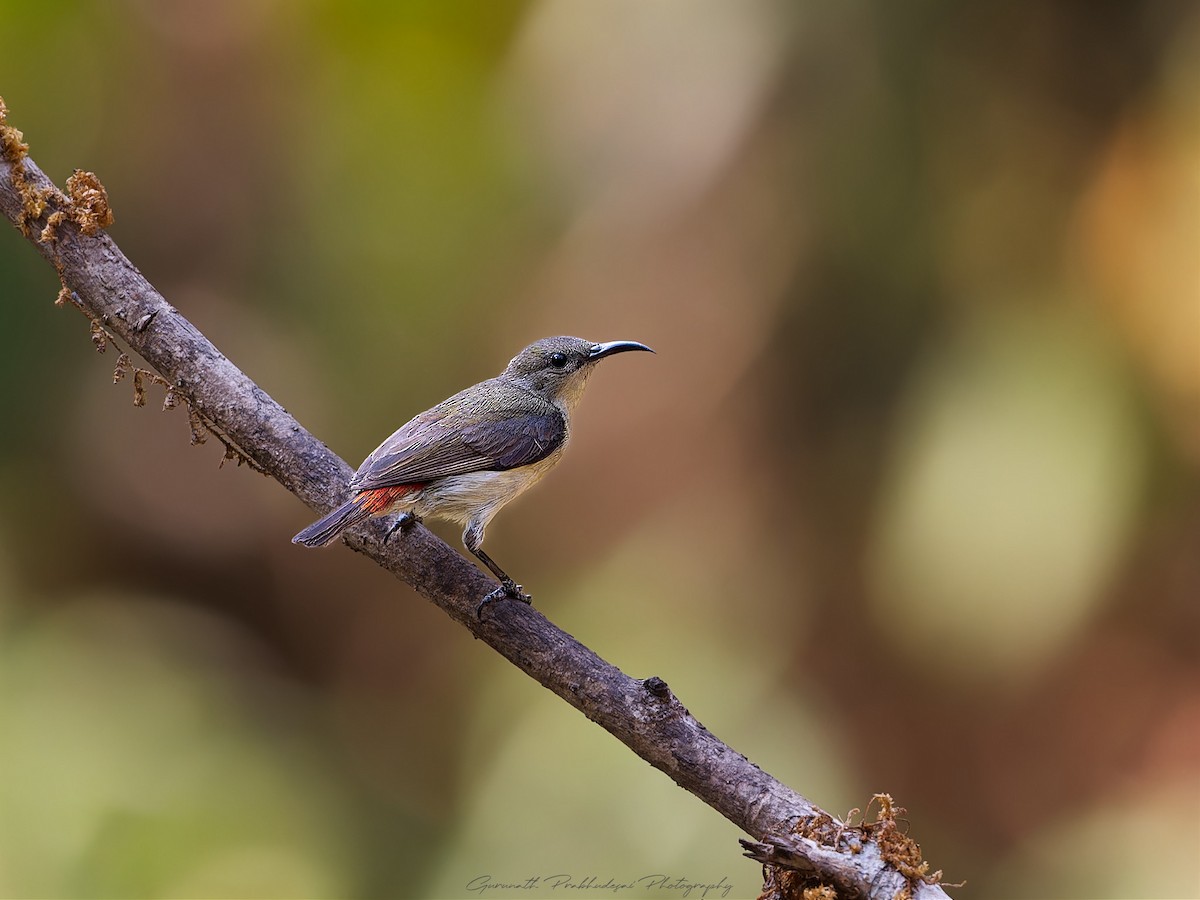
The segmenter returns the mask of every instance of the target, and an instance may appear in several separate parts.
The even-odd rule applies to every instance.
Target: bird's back
[[[499,376],[466,389],[419,414],[397,430],[366,458],[351,481],[351,488],[359,491],[432,481],[444,477],[482,471],[502,471],[536,463],[562,446],[568,434],[564,416],[553,404]]]

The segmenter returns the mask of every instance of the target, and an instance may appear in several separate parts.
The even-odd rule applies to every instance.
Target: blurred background
[[[539,610],[634,677],[663,676],[705,726],[835,815],[891,792],[928,857],[966,897],[1196,897],[1200,890],[1200,16],[1196,3],[708,2],[216,2],[4,3],[0,31],[0,90],[37,163],[61,185],[76,166],[97,172],[116,212],[111,235],[154,284],[246,372],[353,466],[409,415],[498,370],[528,341],[551,334],[646,341],[658,354],[616,358],[592,381],[565,465],[492,524],[487,549],[534,593]],[[739,854],[738,831],[373,565],[342,548],[308,553],[288,541],[313,515],[274,482],[220,462],[220,446],[189,447],[185,413],[133,408],[130,385],[110,383],[115,354],[96,355],[80,315],[54,306],[55,273],[14,230],[0,238],[0,497],[0,895],[8,897],[467,897],[481,884],[543,882],[534,890],[488,890],[486,897],[557,896],[548,878],[726,880],[731,898],[756,896],[762,872]],[[679,896],[646,880],[617,897]]]

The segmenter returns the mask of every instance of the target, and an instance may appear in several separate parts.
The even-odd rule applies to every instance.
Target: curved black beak
[[[588,355],[588,361],[594,361],[617,353],[629,351],[638,351],[655,352],[649,347],[636,341],[612,341],[610,342],[593,344]]]

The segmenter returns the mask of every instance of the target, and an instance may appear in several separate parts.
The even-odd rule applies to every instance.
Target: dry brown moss
[[[24,234],[29,235],[33,223],[38,221],[51,209],[39,234],[39,240],[44,243],[52,243],[57,240],[62,226],[69,221],[77,225],[83,235],[92,236],[113,223],[113,215],[105,188],[94,173],[77,169],[67,181],[67,191],[65,195],[53,186],[37,188],[28,179],[25,162],[29,147],[20,131],[7,123],[8,108],[0,96],[0,158],[11,165],[11,179],[22,200],[22,214],[18,224]]]
[[[827,885],[818,885],[820,886],[805,888],[802,894],[802,900],[837,900],[837,895],[835,890]]]
[[[7,124],[7,117],[8,109],[2,97],[0,97],[0,158],[18,166],[30,148],[23,140],[23,133]]]
[[[70,205],[70,217],[79,227],[82,233],[90,236],[111,225],[114,219],[106,190],[95,174],[89,171],[77,169],[68,179],[66,184]]]
[[[763,890],[756,900],[838,900],[837,892],[830,886],[814,882],[813,878],[790,869],[774,866],[766,866]]]
[[[872,804],[878,803],[878,811],[874,822],[864,822],[861,828],[865,838],[873,841],[879,846],[882,858],[894,867],[912,883],[918,880],[933,884],[941,882],[942,872],[929,873],[929,865],[923,858],[919,844],[899,827],[900,818],[907,810],[895,805],[892,797],[887,794],[875,794],[867,808],[869,812]]]
[[[793,829],[794,835],[841,852],[861,853],[865,844],[872,843],[879,848],[881,858],[905,878],[906,883],[893,900],[910,900],[920,883],[937,884],[942,882],[942,871],[930,872],[930,866],[922,857],[920,846],[907,832],[907,822],[903,821],[904,809],[896,805],[891,795],[881,793],[873,796],[859,825],[852,820],[861,813],[858,809],[851,810],[843,823],[823,812],[798,822]],[[746,854],[764,862],[765,880],[763,893],[758,900],[836,900],[836,890],[816,879],[811,872],[802,872],[804,865],[790,866],[786,840],[782,847],[776,842],[775,851],[764,856],[760,851],[769,851],[769,847],[743,843],[756,851]],[[871,821],[865,820],[875,806],[875,818]]]

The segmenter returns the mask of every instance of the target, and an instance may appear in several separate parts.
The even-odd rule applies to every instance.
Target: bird
[[[500,581],[500,586],[482,598],[475,611],[479,619],[486,605],[505,598],[531,603],[532,599],[482,548],[485,529],[499,510],[538,482],[561,460],[570,435],[571,418],[597,361],[627,351],[655,351],[636,341],[595,342],[576,337],[560,336],[540,339],[519,352],[499,375],[465,389],[410,419],[367,456],[349,482],[350,499],[294,536],[291,542],[307,547],[324,547],[334,542],[348,529],[370,518],[400,513],[384,540],[429,516],[463,524],[462,544]]]

